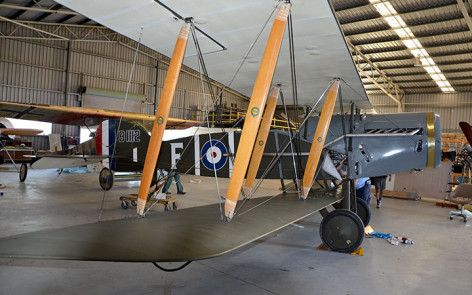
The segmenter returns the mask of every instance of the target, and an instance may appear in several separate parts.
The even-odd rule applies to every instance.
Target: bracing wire
[[[268,174],[280,159],[285,151],[289,146],[293,139],[287,139],[281,146],[277,152],[277,154],[272,158],[260,179],[259,180],[254,187],[250,195],[245,198],[240,206],[235,211],[235,215],[240,216],[254,209],[271,200],[277,196],[274,196],[261,203],[246,210],[238,214],[238,213],[243,207],[246,203],[248,201],[252,198],[253,194],[260,186]],[[302,128],[308,120],[311,115],[315,110],[325,96],[331,85],[329,85],[322,94],[317,101],[310,110],[305,118],[296,131],[298,134],[301,127]]]
[[[136,48],[130,73],[128,81],[124,99],[122,106],[121,113],[119,121],[118,126],[115,132],[118,134],[120,130],[121,125],[126,104],[131,84],[132,79],[134,72],[135,67],[140,44],[141,44],[141,40],[143,32],[143,27],[141,27],[140,34]],[[110,165],[113,165],[112,164],[115,159],[116,145],[119,136],[115,136],[112,153],[110,157]],[[107,192],[106,189],[103,194],[98,220],[100,223],[103,210],[103,208]],[[108,178],[107,181],[108,183]]]
[[[251,44],[238,65],[234,74],[227,84],[226,83],[222,89],[221,88],[220,94],[227,88],[231,86],[234,80],[238,74],[244,63],[248,58],[249,54],[250,54],[261,35],[267,26],[267,25],[275,12],[279,7],[282,0],[279,0],[279,2],[274,8],[267,19],[266,20],[258,34],[257,34],[255,39]]]

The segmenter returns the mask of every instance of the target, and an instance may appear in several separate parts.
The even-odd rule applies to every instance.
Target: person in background
[[[370,205],[371,193],[371,182],[369,178],[365,177],[366,178],[360,178],[355,180],[356,197],[361,199],[365,201],[368,205]]]
[[[182,184],[181,184],[179,172],[175,171],[171,171],[168,176],[168,177],[167,181],[162,190],[163,193],[170,194],[170,193],[168,190],[172,183],[173,182],[172,179],[174,179],[177,187],[177,194],[186,194],[186,193]]]
[[[380,208],[382,199],[383,193],[386,187],[386,181],[387,177],[389,177],[389,181],[391,181],[391,175],[385,176],[387,175],[383,176],[370,177],[372,183],[375,187],[376,194],[375,192],[375,194],[377,202],[377,208]]]

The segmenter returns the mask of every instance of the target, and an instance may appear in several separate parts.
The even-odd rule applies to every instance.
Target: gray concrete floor
[[[458,219],[450,221],[448,215],[449,209],[438,207],[431,203],[384,198],[382,208],[373,207],[371,224],[376,231],[411,237],[416,244],[392,246],[382,239],[366,239],[364,243],[365,257],[315,250],[321,242],[318,231],[322,216],[316,214],[297,223],[298,226],[290,226],[229,254],[213,259],[194,262],[182,271],[171,273],[162,272],[149,263],[116,263],[15,259],[0,259],[0,294],[292,294],[470,294],[472,287],[471,273],[472,247],[472,221],[465,223]],[[104,192],[98,187],[98,174],[63,174],[59,176],[54,170],[30,171],[26,183],[19,183],[17,174],[0,171],[0,182],[8,187],[0,190],[4,194],[0,199],[0,237],[39,230],[93,222],[97,221]],[[182,181],[188,193],[184,196],[176,195],[179,200],[179,209],[216,202],[215,180],[201,177],[202,184],[189,183],[196,176],[183,176]],[[139,182],[123,182],[116,184],[106,195],[102,217],[106,220],[136,216],[134,209],[122,210],[118,199],[122,194],[137,193]],[[277,194],[280,181],[266,181],[258,195]],[[152,209],[154,214],[165,214],[161,205]],[[220,186],[224,195],[228,180],[221,179]],[[176,267],[172,263],[166,267]],[[175,185],[170,189],[175,192]]]

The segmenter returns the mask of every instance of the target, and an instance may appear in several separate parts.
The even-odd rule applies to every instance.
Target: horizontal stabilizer
[[[31,169],[44,169],[67,168],[71,168],[85,166],[85,165],[99,162],[104,159],[108,158],[108,156],[88,155],[47,155],[43,156],[39,156],[39,159],[35,161],[31,164]]]
[[[15,258],[32,258],[99,261],[144,262],[163,262],[196,260],[215,257],[236,249],[314,213],[340,200],[336,195],[336,191],[327,196],[324,191],[316,198],[312,193],[306,201],[300,201],[297,194],[280,195],[259,207],[235,217],[231,223],[221,221],[217,204],[148,215],[144,218],[115,220],[23,234],[0,239],[0,257]],[[251,199],[240,212],[266,201],[268,198]]]

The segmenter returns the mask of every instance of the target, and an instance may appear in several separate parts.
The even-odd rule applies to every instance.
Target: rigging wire
[[[201,84],[204,102],[204,107],[207,112],[208,109],[207,102],[204,94],[205,92],[205,88],[201,68],[205,71],[205,75],[208,77],[201,53],[200,47],[194,29],[194,23],[192,22],[191,30],[192,34],[197,50],[199,57],[199,61],[198,66],[200,74]],[[224,219],[223,215],[222,200],[219,185],[218,178],[215,161],[212,161],[215,180],[216,187],[217,191],[217,196],[219,205],[220,215],[221,220]],[[211,136],[208,112],[207,113],[206,120],[207,124],[209,140],[210,144],[210,151],[213,151],[213,141]],[[212,92],[212,87],[210,87],[210,91]],[[215,99],[213,105],[215,105],[216,101]]]
[[[265,29],[270,20],[277,9],[279,8],[280,4],[283,0],[278,0],[279,2],[274,8],[267,19],[266,20],[258,34],[256,36],[255,40],[253,41],[243,57],[238,65],[234,74],[230,80],[229,81],[229,82],[224,85],[220,92],[220,94],[225,90],[223,89],[229,88],[238,74],[244,63],[247,60],[250,53],[253,49],[258,40]]]
[[[242,204],[235,211],[235,215],[241,210],[248,200],[249,201],[252,197],[254,192],[259,188],[263,181],[267,176],[268,174],[280,159],[285,151],[289,146],[291,142],[290,140],[286,140],[281,146],[276,155],[272,159],[269,163],[263,174],[259,180],[254,187],[251,193],[248,197],[244,199]],[[331,86],[330,84],[325,90],[311,109],[303,121],[298,128],[297,130],[298,134],[301,127],[302,128],[308,120],[311,115],[315,110],[325,96]],[[277,196],[273,196],[262,203],[252,207],[241,213],[237,215],[240,216],[250,211],[271,200]]]
[[[294,138],[290,127],[288,114],[286,105],[283,93],[284,92],[280,91],[280,96],[284,107],[285,113],[287,117],[287,133],[289,137],[292,159],[296,182],[297,186],[296,187],[298,196],[300,197],[300,181],[299,181],[296,162],[294,152],[293,142]],[[301,155],[297,149],[297,155],[300,159]]]
[[[288,18],[288,23],[287,21],[288,28],[290,64],[291,74],[292,91],[293,99],[293,103],[295,107],[295,123],[300,124],[299,112],[298,107],[299,106],[298,99],[298,90],[297,83],[296,66],[295,55],[294,38],[293,29],[292,10],[289,11]],[[302,175],[302,166],[300,153],[301,151],[301,143],[300,134],[296,132],[295,137],[296,135],[295,147],[297,152],[298,166],[298,171],[299,175]],[[287,111],[285,111],[288,119],[289,117]],[[289,129],[289,132],[292,133],[292,129]],[[298,183],[297,186],[301,186]]]
[[[133,60],[133,61],[129,77],[125,94],[124,100],[122,106],[121,113],[119,121],[118,126],[116,129],[115,134],[118,135],[120,129],[127,100],[135,67],[140,44],[141,44],[141,40],[143,32],[143,27],[141,27],[140,33]],[[116,145],[118,138],[118,136],[115,136],[114,140],[112,153],[110,159],[110,167],[112,167],[112,165],[115,159]],[[103,210],[103,208],[107,192],[106,189],[103,194],[98,220],[100,223]],[[110,176],[108,176],[106,182],[108,182]]]

